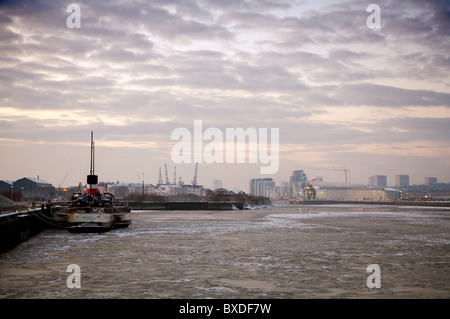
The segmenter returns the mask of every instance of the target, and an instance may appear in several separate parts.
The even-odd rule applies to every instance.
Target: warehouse
[[[364,188],[337,187],[332,187],[320,188],[316,187],[316,199],[321,200],[335,200],[358,201],[393,201],[399,199],[399,191],[395,189],[391,188],[378,189]]]
[[[40,179],[30,178],[23,178],[14,182],[13,185],[14,193],[19,193],[22,200],[45,200],[49,199],[53,196],[55,192],[54,188],[52,184]]]

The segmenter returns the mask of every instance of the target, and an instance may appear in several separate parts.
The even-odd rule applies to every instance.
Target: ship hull
[[[85,210],[75,209],[67,212],[67,222],[69,226],[69,231],[72,232],[82,233],[91,232],[104,232],[110,230],[113,226],[113,217],[112,213],[106,210],[102,209],[91,209]]]
[[[113,228],[128,227],[131,225],[130,208],[128,204],[122,205],[115,205],[114,195],[107,192],[102,195],[98,188],[98,177],[94,171],[94,147],[93,132],[91,132],[91,154],[90,173],[87,177],[87,187],[83,196],[81,192],[81,186],[79,192],[73,193],[71,200],[65,208],[61,207],[55,214],[58,219],[63,218],[67,226],[66,228],[71,232],[104,232]],[[67,216],[60,216],[65,214]]]
[[[127,206],[120,206],[108,207],[62,207],[53,211],[55,217],[64,218],[64,228],[67,228],[70,232],[74,233],[105,232],[117,228],[127,228],[131,226],[132,222],[130,208]]]
[[[114,209],[113,216],[113,228],[127,228],[131,226],[132,222],[131,217],[131,213],[129,208],[125,208],[121,209]]]

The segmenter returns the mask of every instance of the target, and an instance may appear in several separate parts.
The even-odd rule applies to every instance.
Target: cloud
[[[444,145],[448,130],[450,98],[449,5],[439,1],[380,1],[383,28],[377,32],[366,27],[366,4],[359,1],[293,1],[189,0],[117,1],[79,1],[81,12],[81,29],[69,29],[66,25],[68,0],[63,2],[36,0],[32,1],[3,1],[0,7],[0,147],[9,149],[13,141],[57,145],[83,142],[86,133],[94,128],[102,142],[109,150],[126,148],[145,149],[149,145],[160,145],[165,150],[170,148],[170,133],[177,127],[192,127],[194,119],[202,119],[205,126],[222,128],[231,127],[280,128],[280,140],[286,165],[301,165],[301,152],[325,163],[335,158],[362,167],[367,163],[367,156],[389,151],[391,142],[395,155],[413,158],[429,150],[421,148],[404,153],[402,145],[429,145],[440,164],[435,166],[448,170],[448,154],[435,145]],[[289,166],[281,171],[297,168]]]
[[[366,84],[355,84],[353,85],[346,85],[336,90],[335,94],[336,94],[343,104],[350,105],[366,105],[388,107],[417,106],[445,106],[450,107],[450,94],[421,90],[411,90],[382,85]]]

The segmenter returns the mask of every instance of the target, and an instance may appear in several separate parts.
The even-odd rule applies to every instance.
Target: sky
[[[212,128],[225,133],[227,128],[279,129],[279,167],[276,173],[263,175],[259,169],[264,165],[259,158],[257,163],[199,163],[198,183],[210,188],[214,179],[222,180],[224,188],[248,191],[250,178],[272,177],[277,184],[288,180],[293,170],[304,170],[310,180],[320,175],[328,182],[344,183],[344,172],[327,169],[342,166],[350,170],[350,183],[367,184],[369,175],[387,175],[388,185],[394,185],[396,174],[410,175],[410,184],[422,184],[427,176],[438,177],[439,182],[450,183],[450,5],[448,1],[404,1],[210,0],[88,1],[19,0],[0,3],[0,179],[7,180],[38,176],[56,186],[84,183],[89,172],[90,132],[95,132],[95,171],[101,181],[157,183],[159,168],[167,164],[170,181],[176,165],[176,176],[188,184],[194,179],[195,161],[175,164],[171,152],[178,141],[172,138],[172,131],[183,127],[194,135],[194,121],[202,121],[203,129]],[[373,12],[365,11],[371,3],[379,5],[380,29],[370,28],[367,22]],[[73,26],[76,12],[66,8],[73,3],[79,5],[79,28]],[[203,140],[202,148],[210,142]]]

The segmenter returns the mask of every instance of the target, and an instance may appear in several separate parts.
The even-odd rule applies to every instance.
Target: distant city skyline
[[[293,170],[303,170],[310,180],[321,175],[325,182],[345,183],[344,171],[327,170],[333,167],[348,168],[350,183],[367,184],[369,176],[386,175],[388,186],[395,186],[397,175],[409,175],[409,185],[423,184],[426,177],[435,177],[442,183],[450,183],[450,7],[447,1],[375,1],[380,8],[381,24],[380,29],[372,29],[368,23],[367,2],[353,0],[293,1],[217,1],[213,0],[171,1],[86,1],[17,0],[0,2],[0,138],[0,180],[17,180],[24,177],[39,177],[55,185],[84,183],[89,172],[90,132],[94,131],[96,150],[96,171],[101,181],[140,182],[157,183],[160,169],[167,165],[171,181],[175,165],[177,177],[190,184],[194,176],[195,162],[175,164],[170,154],[176,142],[170,138],[176,128],[193,130],[194,121],[202,121],[203,126],[225,134],[227,129],[250,129],[262,136],[260,129],[279,130],[279,154],[275,174],[261,174],[260,168],[265,166],[263,157],[258,157],[258,163],[239,162],[201,163],[198,168],[198,183],[207,187],[218,179],[226,189],[248,191],[250,179],[272,178],[275,183],[288,182]],[[204,148],[210,144],[218,152],[221,139],[211,141],[202,136]],[[79,26],[76,21],[68,7],[73,3],[79,6]]]
[[[414,184],[409,183],[410,175],[396,175],[394,183],[390,181],[387,175],[380,175],[368,176],[368,183],[349,183],[335,182],[328,180],[323,180],[323,176],[310,177],[302,170],[295,170],[284,180],[275,180],[272,178],[253,178],[249,180],[248,189],[232,187],[228,188],[223,186],[223,182],[216,179],[210,183],[200,184],[204,189],[210,189],[214,191],[222,188],[234,191],[242,191],[255,194],[259,196],[266,196],[265,191],[266,186],[275,187],[285,187],[289,196],[293,197],[292,190],[293,181],[299,185],[305,185],[308,183],[320,182],[324,185],[335,186],[371,186],[380,188],[387,187],[394,187],[399,189],[410,186],[419,185],[448,184],[435,177],[425,177],[422,183]],[[176,182],[170,179],[168,184],[164,180],[155,182],[138,178],[140,182],[132,181],[113,181],[99,180],[99,184],[120,185],[142,185],[143,182],[145,186],[152,185],[156,186],[160,184],[164,185],[192,185],[186,182],[180,177]],[[24,178],[44,182],[48,182],[39,176],[33,177],[27,176],[14,180],[0,180],[2,183],[6,182],[12,184]],[[86,185],[86,181],[81,181],[77,184],[68,184],[63,182],[57,185],[50,182],[55,188],[68,187],[77,187],[79,184]],[[301,192],[301,188],[297,191]]]

